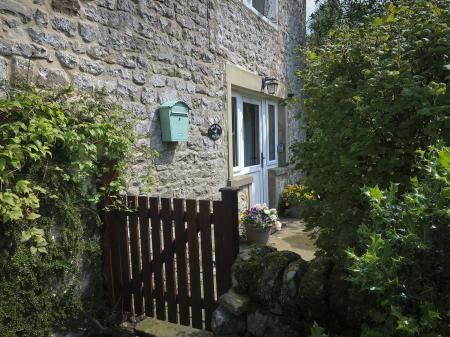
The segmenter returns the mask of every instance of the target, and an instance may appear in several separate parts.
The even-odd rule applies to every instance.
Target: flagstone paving
[[[303,259],[308,261],[314,258],[316,248],[313,240],[308,237],[308,233],[304,233],[305,225],[304,220],[291,218],[281,218],[280,220],[284,225],[281,230],[270,235],[268,244],[280,250],[289,250],[298,253]]]
[[[304,232],[305,227],[305,223],[302,219],[288,218],[279,218],[283,225],[282,229],[270,235],[268,245],[274,247],[278,250],[287,250],[295,252],[300,255],[303,259],[308,261],[313,259],[316,251],[317,250],[314,244],[314,241],[308,237],[308,233]],[[248,243],[240,243],[241,250],[247,247]]]
[[[135,329],[139,336],[152,337],[213,337],[212,333],[207,331],[195,329],[186,326],[180,325],[158,320],[153,318],[147,318],[137,324]]]

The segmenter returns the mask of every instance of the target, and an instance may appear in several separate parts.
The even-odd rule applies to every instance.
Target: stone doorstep
[[[147,318],[137,324],[135,328],[136,333],[140,336],[147,337],[213,337],[212,333],[207,331],[195,329],[190,327],[171,323],[164,321],[159,320],[152,318]]]

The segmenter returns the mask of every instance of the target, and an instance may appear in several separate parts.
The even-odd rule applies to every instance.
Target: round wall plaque
[[[210,125],[208,129],[208,137],[213,140],[216,141],[221,137],[222,133],[222,128],[219,124],[215,123],[211,125]]]

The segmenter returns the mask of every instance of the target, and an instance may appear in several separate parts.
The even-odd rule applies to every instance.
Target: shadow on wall
[[[154,113],[153,117],[151,120],[149,131],[150,141],[150,147],[154,149],[159,152],[159,157],[155,158],[155,164],[158,165],[170,164],[174,162],[175,153],[178,143],[176,142],[162,142],[161,125],[159,114],[159,108]]]

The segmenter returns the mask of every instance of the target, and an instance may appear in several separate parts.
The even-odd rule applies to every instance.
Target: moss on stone
[[[255,285],[263,270],[263,264],[266,256],[276,250],[274,247],[253,245],[240,253],[232,268],[233,278],[233,287],[236,292],[240,294],[247,294],[251,288]]]
[[[324,257],[318,257],[310,262],[307,271],[300,281],[298,296],[296,300],[298,309],[303,318],[318,322],[319,324],[325,321],[328,316],[328,292],[327,285],[329,276],[333,266],[331,259]]]
[[[304,259],[299,258],[291,262],[284,270],[283,277],[280,289],[280,295],[278,299],[279,302],[282,306],[284,311],[297,312],[295,300],[298,294],[300,280],[306,272],[308,268],[308,264]]]
[[[258,280],[257,279],[256,287],[250,288],[250,295],[262,303],[271,303],[277,300],[280,294],[281,286],[284,270],[291,262],[301,257],[297,254],[289,251],[275,251],[266,255],[262,263],[263,265],[263,269]]]

